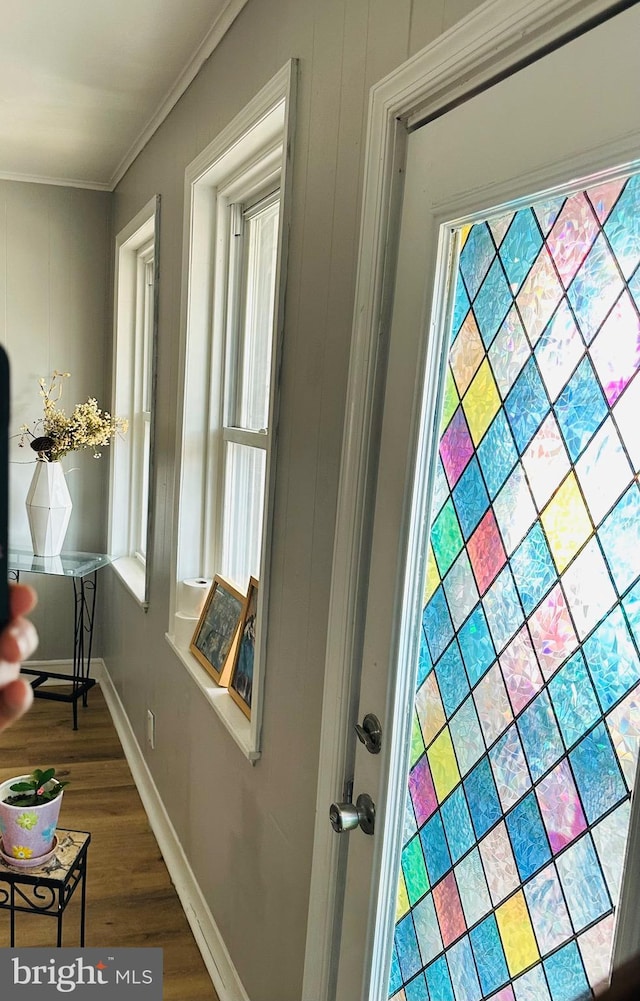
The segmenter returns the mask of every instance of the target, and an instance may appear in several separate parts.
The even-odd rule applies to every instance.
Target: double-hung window
[[[218,545],[220,572],[245,589],[251,575],[259,579],[267,462],[270,443],[269,412],[274,306],[280,209],[279,188],[248,204],[234,202],[229,205],[229,252],[223,413],[220,481],[223,490]]]
[[[186,169],[181,375],[184,388],[178,415],[180,458],[177,483],[178,508],[171,620],[167,638],[248,759],[258,758],[269,595],[269,551],[276,466],[275,446],[280,338],[283,319],[292,141],[290,129],[295,63],[288,64]],[[259,581],[250,720],[243,715],[224,688],[217,688],[187,648],[194,629],[192,611],[187,608],[184,580],[219,576],[246,593],[251,576]]]

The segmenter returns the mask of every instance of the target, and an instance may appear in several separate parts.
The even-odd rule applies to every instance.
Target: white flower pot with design
[[[38,460],[35,465],[34,472],[26,500],[26,507],[34,554],[43,557],[60,555],[72,512],[72,502],[61,463]]]
[[[0,833],[2,840],[0,847],[4,856],[22,867],[39,864],[52,849],[63,796],[63,790],[53,799],[42,804],[29,806],[16,806],[5,802],[5,798],[11,794],[11,786],[15,783],[31,779],[31,775],[19,775],[0,784]]]

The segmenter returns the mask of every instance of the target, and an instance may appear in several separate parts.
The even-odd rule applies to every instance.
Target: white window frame
[[[111,412],[129,421],[128,434],[115,439],[111,447],[111,468],[108,542],[109,552],[118,557],[113,565],[116,572],[138,603],[147,610],[149,597],[150,561],[149,557],[152,526],[152,516],[153,414],[155,347],[157,319],[159,210],[160,198],[155,195],[116,237],[115,248],[113,393]]]
[[[248,760],[255,761],[260,755],[260,745],[268,605],[269,562],[274,488],[278,406],[278,381],[282,336],[290,203],[292,135],[296,64],[292,59],[186,169],[180,365],[179,384],[184,390],[178,402],[176,487],[177,509],[168,641]],[[223,500],[220,474],[224,419],[223,413],[229,248],[229,206],[278,188],[281,192],[267,435],[263,441],[266,455],[266,478],[259,577],[256,649],[250,721],[246,718],[224,688],[219,688],[188,650],[194,620],[183,613],[181,581],[196,577],[211,578],[219,569],[214,560],[221,542],[217,534]],[[249,582],[238,581],[241,589]]]

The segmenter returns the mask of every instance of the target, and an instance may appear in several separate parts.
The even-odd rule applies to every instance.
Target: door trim
[[[328,805],[342,794],[344,783],[353,770],[354,738],[351,732],[360,674],[360,649],[365,601],[373,485],[375,481],[380,390],[384,383],[387,332],[395,265],[404,158],[410,126],[433,117],[561,44],[564,40],[629,7],[639,0],[489,0],[374,86],[370,92],[356,290],[337,509],[327,639],[315,827],[302,1001],[332,1001],[340,935],[341,898],[339,888],[346,848],[345,839],[336,838],[328,821]]]

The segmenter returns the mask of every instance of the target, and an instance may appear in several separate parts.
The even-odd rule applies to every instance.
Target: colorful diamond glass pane
[[[542,378],[551,402],[555,401],[569,379],[585,351],[585,345],[567,302],[564,299],[535,348],[535,355]]]
[[[489,351],[489,357],[496,382],[502,399],[506,397],[531,352],[521,321],[516,310],[512,308],[503,322]]]
[[[448,717],[452,715],[468,693],[469,687],[457,642],[454,640],[437,664],[435,669],[443,705]]]
[[[566,748],[571,748],[597,720],[600,715],[600,710],[592,684],[581,652],[577,652],[548,684],[556,716]]]
[[[609,910],[611,904],[591,838],[588,833],[555,860],[573,925],[576,931],[580,931]]]
[[[444,956],[442,956],[426,969],[426,978],[429,991],[430,997],[434,999],[441,999],[441,1001],[456,1001],[446,960]]]
[[[433,897],[443,942],[446,948],[466,931],[466,925],[453,872],[451,872],[433,889]]]
[[[442,940],[434,906],[434,898],[429,895],[415,907],[413,912],[416,934],[423,964],[430,962],[442,949]]]
[[[540,958],[524,897],[522,891],[519,891],[497,909],[496,916],[509,969],[511,976],[515,976]]]
[[[513,292],[517,292],[539,252],[542,244],[542,240],[539,229],[532,215],[531,209],[526,208],[516,214],[500,248],[500,256],[503,263]]]
[[[518,460],[518,455],[504,410],[500,410],[480,445],[477,454],[485,481],[491,497],[495,497]]]
[[[543,680],[536,655],[534,651],[528,629],[524,626],[500,656],[500,663],[509,696],[514,712],[519,713],[543,686]]]
[[[455,628],[458,630],[478,601],[479,596],[467,551],[463,550],[458,558],[449,571],[443,582],[446,596],[451,615]]]
[[[477,848],[474,848],[454,869],[462,906],[468,927],[470,927],[487,914],[491,908],[491,902],[484,872]]]
[[[530,776],[516,726],[512,725],[490,752],[490,758],[498,793],[505,812],[511,808],[524,794],[531,784]]]
[[[623,192],[604,226],[604,230],[626,280],[632,275],[640,261],[640,175],[635,175],[628,180]]]
[[[555,413],[572,460],[576,461],[607,415],[608,411],[607,404],[589,358],[584,358],[569,382],[559,396],[555,404]]]
[[[625,291],[614,307],[591,346],[590,353],[597,373],[609,405],[612,406],[627,386],[640,366],[640,318],[628,292]]]
[[[599,535],[604,553],[618,593],[623,594],[627,589],[640,575],[640,488],[634,483],[622,498],[602,525]]]
[[[461,628],[458,637],[465,665],[469,679],[472,685],[480,679],[495,659],[495,651],[482,606],[480,604]]]
[[[612,420],[608,418],[592,440],[590,444],[576,464],[576,474],[594,524],[598,525],[628,485],[632,478],[632,472],[621,441]]]
[[[505,402],[505,408],[509,421],[519,452],[523,452],[549,412],[549,403],[536,361],[533,357],[528,361]]]
[[[468,540],[470,536],[487,510],[490,502],[477,459],[474,457],[462,475],[453,492],[453,499],[464,539]]]
[[[475,969],[469,938],[465,936],[450,949],[447,957],[456,1000],[477,1001],[483,997]]]
[[[470,938],[481,986],[485,995],[489,995],[503,985],[509,978],[499,933],[494,915],[491,915],[470,932]]]
[[[594,823],[613,806],[625,797],[626,789],[605,727],[602,722],[584,738],[570,754],[571,764],[588,822]]]
[[[605,712],[609,709],[636,684],[640,677],[640,660],[627,628],[621,609],[618,605],[587,640],[583,648],[600,703]]]
[[[402,854],[402,868],[408,897],[412,906],[428,891],[429,886],[420,839],[415,836],[404,848]]]
[[[451,861],[440,815],[436,813],[426,824],[420,833],[420,837],[423,847],[426,865],[430,881],[433,886],[451,867]]]
[[[589,988],[576,943],[571,942],[545,960],[543,964],[553,1001],[575,1001],[588,995]]]
[[[518,719],[518,728],[531,775],[534,782],[558,761],[564,750],[548,694],[546,691],[540,693]]]
[[[499,327],[512,303],[512,296],[501,262],[496,257],[482,285],[474,304],[473,309],[485,347],[489,348],[494,339]]]
[[[573,930],[567,910],[557,872],[552,864],[544,869],[525,886],[524,891],[537,941],[542,955],[546,955],[571,938]]]
[[[590,343],[596,335],[601,324],[621,292],[623,285],[617,266],[604,237],[601,233],[596,239],[584,263],[568,291],[568,296],[579,326],[586,342]]]
[[[549,847],[534,794],[530,792],[513,810],[507,817],[506,822],[521,882],[523,883],[541,868],[550,858]]]
[[[559,852],[578,837],[586,828],[586,822],[568,762],[565,758],[539,784],[536,789],[536,794],[551,847],[554,854]]]
[[[420,827],[433,813],[437,805],[437,801],[429,767],[428,761],[425,755],[410,772],[409,781],[409,788],[417,823]]]
[[[441,814],[452,860],[456,862],[472,847],[475,842],[474,832],[463,788],[460,784],[442,805]]]
[[[485,746],[478,720],[473,700],[469,698],[452,718],[450,724],[450,731],[461,775],[465,776],[484,752]]]

